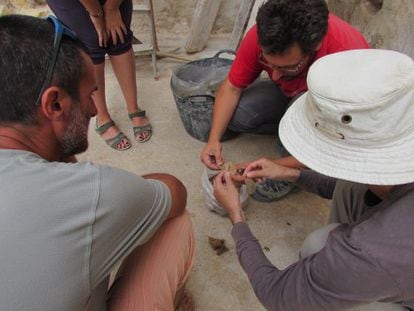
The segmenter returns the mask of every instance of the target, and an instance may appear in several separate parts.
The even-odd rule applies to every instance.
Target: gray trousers
[[[285,96],[278,86],[273,81],[267,80],[260,80],[243,90],[238,105],[228,126],[229,129],[235,132],[246,133],[264,134],[269,135],[277,135],[278,125],[287,108],[288,104],[291,99]]]
[[[365,217],[370,214],[370,210],[364,209],[364,197],[367,190],[367,186],[343,181],[338,181],[336,185],[335,194],[331,204],[329,224],[313,232],[307,236],[302,246],[299,257],[304,258],[321,250],[324,246],[331,230],[332,230],[342,223],[353,223],[361,221],[362,215],[363,213]],[[374,303],[367,304],[347,309],[347,311],[406,311],[408,310],[398,304],[374,302]]]

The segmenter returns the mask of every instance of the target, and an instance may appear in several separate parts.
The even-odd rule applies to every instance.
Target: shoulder
[[[248,30],[239,47],[236,54],[236,63],[239,61],[246,62],[250,62],[253,60],[255,60],[260,52],[260,49],[258,43],[257,25],[252,26],[249,31]]]
[[[240,88],[244,88],[251,84],[259,75],[262,70],[260,63],[258,63],[258,57],[260,53],[260,49],[258,43],[257,27],[255,24],[246,34],[240,45],[239,49],[237,50],[236,57],[231,67],[228,77],[230,82],[235,86]]]
[[[326,35],[322,42],[321,49],[317,52],[318,58],[328,54],[331,54],[336,52],[354,49],[360,49],[369,48],[369,44],[361,32],[351,25],[350,24],[331,13],[330,12],[328,23],[328,30]]]

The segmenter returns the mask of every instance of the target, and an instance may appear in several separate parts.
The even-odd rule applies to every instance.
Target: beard
[[[70,122],[61,138],[61,143],[62,155],[64,158],[76,155],[83,152],[87,150],[88,146],[88,130],[90,119],[91,118],[81,111],[80,107],[80,103],[76,103],[73,107],[70,118]]]

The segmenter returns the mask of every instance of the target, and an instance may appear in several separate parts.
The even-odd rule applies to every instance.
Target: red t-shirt
[[[240,88],[244,88],[253,83],[263,70],[267,71],[271,79],[273,71],[259,62],[260,49],[258,43],[257,27],[255,24],[247,33],[241,44],[228,76],[230,82],[235,86]],[[346,50],[369,48],[369,44],[360,32],[344,21],[333,14],[329,14],[328,27],[327,33],[322,42],[321,49],[317,50],[312,62],[326,55]],[[293,97],[302,92],[307,90],[306,78],[310,64],[302,71],[300,75],[290,80],[281,79],[274,81],[280,88],[286,96]]]

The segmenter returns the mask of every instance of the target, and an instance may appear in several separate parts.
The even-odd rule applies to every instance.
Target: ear
[[[47,89],[43,94],[41,98],[41,109],[43,113],[44,117],[52,121],[58,121],[63,119],[65,115],[69,113],[71,108],[71,103],[70,98],[62,89],[58,87],[52,86]]]

